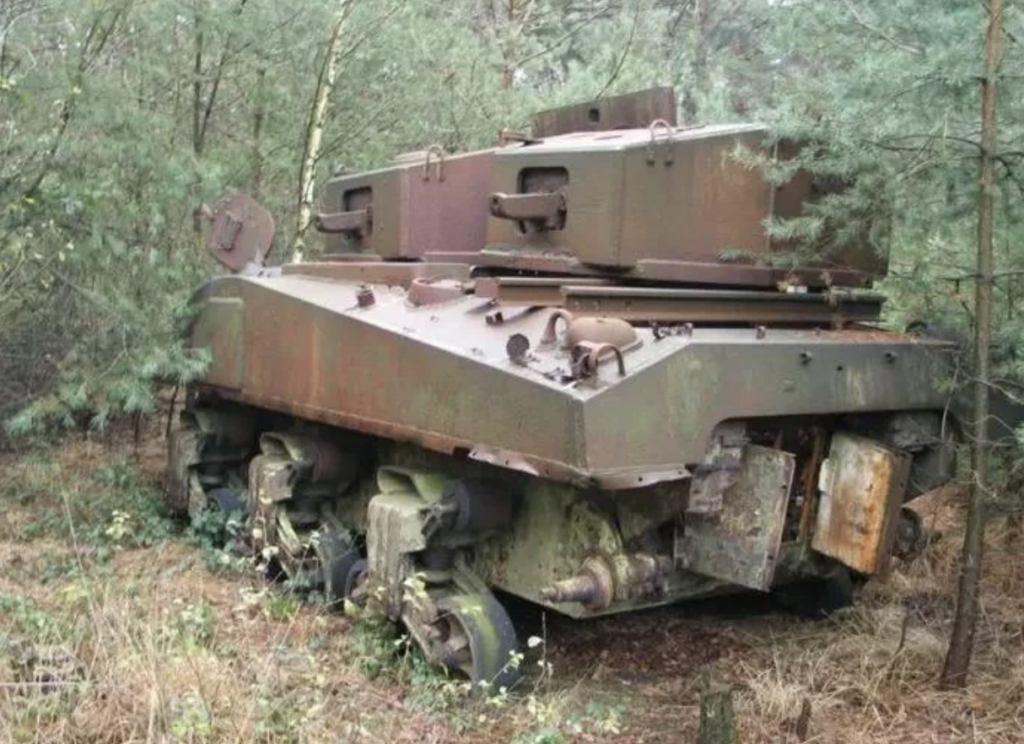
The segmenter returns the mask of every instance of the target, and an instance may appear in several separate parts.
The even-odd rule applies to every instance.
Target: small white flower
[[[543,641],[540,637],[533,635],[535,636],[530,636],[527,640],[527,644],[528,648],[535,648],[543,643]]]

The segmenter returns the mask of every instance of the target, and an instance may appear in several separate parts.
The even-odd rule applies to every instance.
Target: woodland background
[[[199,208],[235,191],[250,192],[269,206],[279,226],[273,261],[289,258],[308,224],[309,190],[339,165],[363,170],[436,142],[452,153],[492,145],[502,130],[526,131],[533,111],[658,85],[674,87],[683,123],[759,120],[807,144],[799,165],[855,184],[844,196],[823,201],[809,217],[770,229],[798,239],[857,232],[867,214],[890,258],[885,323],[896,330],[920,322],[971,347],[977,311],[976,286],[991,287],[993,339],[977,345],[957,384],[997,392],[996,416],[1024,385],[1024,249],[1024,18],[1015,2],[869,0],[0,0],[0,568],[0,639],[73,650],[65,677],[87,676],[81,696],[12,696],[5,680],[16,653],[0,660],[0,739],[15,741],[509,741],[550,744],[566,741],[678,741],[696,729],[698,680],[708,668],[737,686],[741,729],[747,741],[1018,742],[1024,723],[1024,569],[1021,556],[1021,437],[1000,443],[986,466],[979,432],[966,431],[963,480],[915,507],[942,538],[884,582],[869,582],[851,611],[817,627],[776,615],[727,620],[673,611],[578,627],[547,625],[536,690],[503,710],[456,695],[455,687],[376,634],[343,634],[349,623],[256,582],[238,590],[238,570],[198,524],[181,534],[159,509],[167,390],[200,376],[208,359],[181,344],[189,297],[216,269],[197,232]],[[937,686],[956,607],[968,658],[975,639],[971,678]],[[982,121],[982,88],[997,102],[998,118]],[[991,216],[994,268],[980,261]],[[312,234],[301,249],[308,260],[320,250]],[[134,442],[124,442],[126,420],[135,421]],[[58,437],[66,428],[104,436]],[[987,561],[979,583],[983,523]],[[803,711],[815,710],[810,740]],[[979,188],[991,169],[993,189]]]
[[[251,192],[270,206],[278,221],[277,261],[287,255],[295,230],[301,170],[318,83],[328,72],[328,51],[339,14],[346,16],[337,51],[337,73],[314,170],[318,184],[339,163],[356,169],[382,165],[397,153],[438,142],[455,152],[493,144],[501,129],[525,130],[535,110],[656,85],[675,87],[684,123],[758,119],[816,142],[807,166],[858,179],[860,206],[885,202],[891,213],[888,323],[897,328],[919,319],[970,334],[980,145],[979,94],[987,10],[981,2],[876,0],[308,0],[1,0],[0,10],[0,415],[17,434],[56,424],[103,428],[115,415],[155,411],[157,381],[185,382],[201,371],[204,360],[183,350],[177,337],[190,293],[216,269],[193,233],[195,210],[233,191]],[[998,380],[1005,388],[1021,378],[1024,334],[1019,307],[1022,233],[1024,20],[1013,6],[1005,14],[1006,48],[1001,68],[997,160],[995,314]],[[848,203],[790,230],[816,232],[827,219],[846,220],[857,208]]]

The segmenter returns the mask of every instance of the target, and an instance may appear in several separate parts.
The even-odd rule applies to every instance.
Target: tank
[[[780,281],[764,226],[776,203],[797,211],[813,192],[806,182],[774,188],[727,156],[739,145],[760,146],[767,132],[751,124],[680,129],[668,121],[633,120],[623,129],[509,138],[494,150],[450,158],[423,155],[370,175],[339,174],[328,184],[321,224],[331,248],[324,261],[266,267],[272,221],[256,202],[237,196],[209,216],[212,251],[230,270],[198,291],[189,343],[212,352],[211,367],[189,391],[179,426],[171,438],[166,494],[171,510],[191,516],[208,509],[244,511],[247,545],[270,572],[403,623],[428,659],[491,689],[508,688],[517,679],[517,632],[502,603],[509,594],[582,620],[726,592],[769,592],[811,581],[839,581],[877,575],[922,537],[905,501],[951,478],[953,422],[943,415],[948,398],[935,384],[954,349],[949,341],[879,329],[882,298],[863,288],[885,272],[885,261],[862,245],[831,264],[799,266]],[[405,235],[399,243],[338,246],[338,233],[367,235],[367,212],[376,235]],[[432,191],[460,160],[469,174]],[[629,111],[650,112],[642,103],[615,107],[618,125]],[[372,203],[344,200],[373,183]],[[563,110],[551,121],[580,121],[571,110]]]

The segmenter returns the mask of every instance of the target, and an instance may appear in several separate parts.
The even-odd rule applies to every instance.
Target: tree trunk
[[[224,77],[227,63],[234,53],[232,45],[232,35],[229,31],[209,84],[208,93],[204,103],[203,94],[203,77],[208,75],[208,70],[204,70],[204,50],[206,42],[205,27],[206,19],[203,14],[205,0],[199,0],[194,7],[195,39],[195,51],[193,63],[192,138],[193,152],[196,162],[195,189],[198,197],[202,186],[202,176],[199,165],[204,156],[206,140],[212,115],[218,96],[219,89]],[[193,212],[193,230],[197,239],[201,239],[204,219],[202,201],[198,198]],[[236,16],[240,15],[249,0],[240,0],[234,11]]]
[[[992,330],[993,234],[994,210],[993,201],[996,137],[996,73],[1001,62],[1004,0],[990,0],[982,97],[982,122],[980,180],[977,237],[977,276],[975,310],[975,338],[976,364],[974,388],[974,420],[972,430],[972,479],[961,566],[955,622],[941,680],[944,688],[962,687],[966,684],[972,652],[982,573],[985,503],[989,487],[988,458],[989,367]]]
[[[689,124],[695,123],[699,117],[699,96],[706,90],[707,80],[707,46],[706,42],[708,15],[707,0],[695,0],[693,4],[692,13],[693,30],[691,36],[692,42],[693,76],[684,89],[683,96],[683,107],[684,123]]]
[[[200,203],[201,179],[198,162],[202,159],[204,143],[202,124],[202,85],[204,40],[203,21],[199,3],[194,6],[194,43],[192,97],[192,145],[196,171],[194,182],[196,200],[193,210],[193,232],[198,241],[202,233],[202,216]]]
[[[252,164],[251,183],[250,187],[253,195],[256,199],[260,199],[262,195],[263,168],[262,135],[266,109],[265,83],[266,71],[265,67],[259,67],[256,72],[256,103],[253,117]]]
[[[731,687],[716,681],[708,675],[703,682],[700,699],[700,719],[698,737],[698,744],[734,744],[738,739],[735,723]]]
[[[335,83],[343,49],[342,38],[353,0],[339,0],[335,19],[323,67],[317,83],[307,129],[306,142],[300,175],[298,221],[292,248],[292,260],[297,263],[302,261],[306,235],[311,225],[314,200],[316,168],[320,158],[325,120],[329,109],[330,97]]]

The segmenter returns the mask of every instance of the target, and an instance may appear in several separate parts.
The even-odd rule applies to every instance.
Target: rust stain
[[[905,489],[909,465],[909,458],[866,438],[846,433],[837,433],[833,437],[828,459],[824,466],[820,486],[822,491],[818,506],[816,529],[811,544],[816,551],[834,558],[860,573],[873,574],[886,570],[895,532],[895,522]]]

